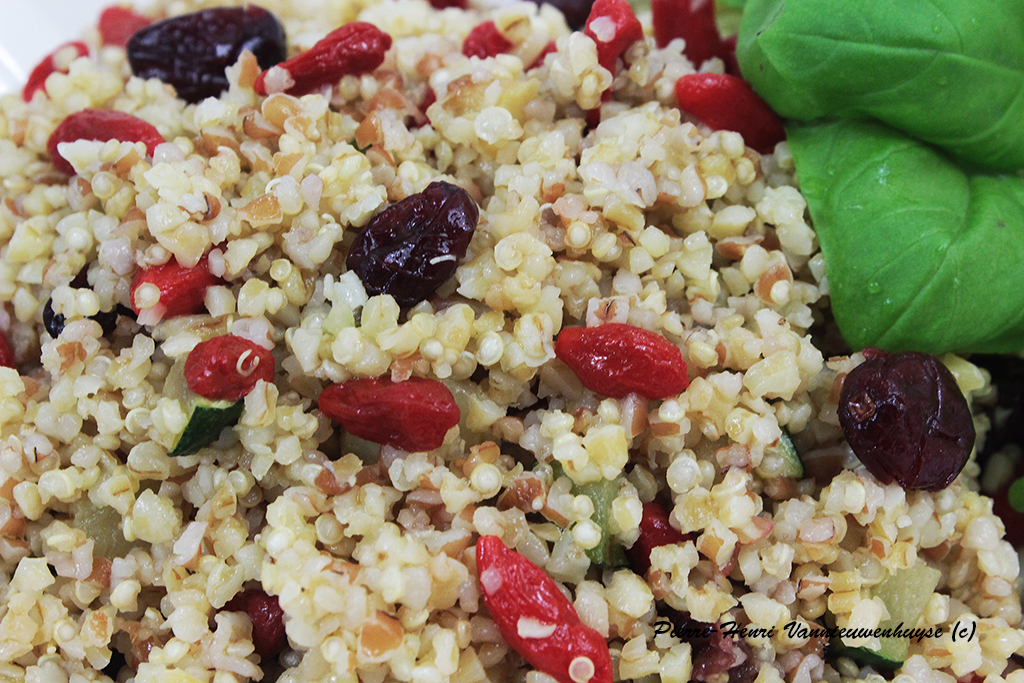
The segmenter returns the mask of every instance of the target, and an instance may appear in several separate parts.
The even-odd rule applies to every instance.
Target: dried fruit
[[[217,97],[230,86],[224,69],[236,63],[242,52],[247,50],[254,54],[260,67],[266,69],[283,61],[286,56],[286,39],[284,29],[276,17],[265,9],[251,5],[245,7],[217,7],[171,18],[149,26],[135,33],[127,43],[127,53],[132,72],[140,78],[156,78],[173,86],[179,97],[191,103],[196,103],[208,97]]]
[[[441,446],[448,431],[460,421],[460,411],[451,393],[445,385],[437,380],[413,377],[403,382],[394,382],[389,379],[356,379],[326,387],[319,397],[318,406],[325,415],[338,422],[349,432],[364,439],[412,452],[432,450]]]
[[[89,55],[89,50],[85,43],[78,41],[63,44],[41,60],[32,70],[22,92],[22,97],[25,102],[29,102],[37,90],[44,89],[46,79],[51,74],[58,71],[54,58],[60,53],[70,48],[74,50],[75,58]],[[67,70],[61,70],[64,74]]]
[[[460,261],[465,255],[479,218],[479,209],[467,192],[447,182],[439,181],[432,183],[422,192],[410,196],[378,213],[355,240],[347,259],[347,267],[358,275],[370,295],[391,294],[400,305],[411,306],[427,298],[454,274]]]
[[[477,57],[481,59],[507,53],[513,48],[513,44],[501,33],[494,22],[490,20],[476,25],[467,36],[463,43],[462,52],[466,57]]]
[[[627,0],[596,0],[586,21],[585,34],[596,42],[598,62],[614,76],[618,59],[632,43],[643,38],[643,29]],[[594,127],[600,123],[600,106],[586,112],[588,126]],[[611,94],[610,88],[602,92],[602,102],[609,101]]]
[[[497,536],[484,536],[479,539],[476,548],[476,559],[481,591],[487,609],[506,642],[530,664],[563,683],[612,683],[611,659],[607,639],[582,622],[574,606],[545,572],[517,552],[508,549]]]
[[[277,596],[270,595],[261,589],[249,589],[238,594],[225,605],[223,611],[243,611],[249,616],[252,626],[252,639],[255,651],[264,661],[280,652],[286,644],[286,633],[284,623],[284,613]]]
[[[687,368],[680,349],[660,335],[635,326],[619,323],[608,323],[597,327],[564,329],[559,333],[555,346],[555,355],[571,368],[586,388],[606,396],[621,398],[631,393],[636,393],[649,399],[659,399],[677,395],[688,386]]]
[[[684,54],[698,69],[705,60],[722,55],[722,45],[715,18],[715,3],[709,0],[651,0],[653,30],[657,45],[664,48],[674,38],[685,39]]]
[[[58,145],[63,142],[72,142],[78,140],[141,142],[145,144],[148,152],[151,156],[157,145],[166,141],[154,126],[128,113],[112,110],[84,109],[69,115],[61,122],[48,139],[47,148],[51,160],[57,170],[72,176],[75,172],[74,168],[59,152]]]
[[[587,19],[585,33],[596,42],[599,64],[614,74],[616,61],[632,43],[643,38],[643,29],[627,0],[596,0]]]
[[[728,130],[740,133],[748,146],[764,154],[771,153],[777,143],[785,139],[785,130],[780,119],[764,101],[760,99],[745,80],[728,74],[698,73],[684,76],[677,81],[675,89],[680,108],[693,115],[714,130]]]
[[[278,65],[279,73],[285,84],[283,88],[272,88],[275,92],[279,90],[297,96],[307,94],[322,87],[335,84],[345,75],[358,75],[374,71],[383,61],[386,53],[392,43],[391,37],[372,24],[365,22],[352,22],[334,30],[308,50]],[[267,79],[272,76],[265,70],[254,83],[254,90],[261,95],[268,94]]]
[[[892,355],[876,351],[873,356],[852,370],[845,379],[840,395],[838,410],[840,425],[853,451],[875,477],[885,484],[895,480],[905,489],[939,490],[949,485],[963,469],[974,446],[975,430],[969,407],[951,372],[934,356],[916,352],[905,352]]]
[[[694,537],[689,534],[684,534],[671,525],[668,512],[660,503],[654,501],[643,504],[642,518],[639,527],[639,536],[632,546],[626,551],[627,556],[633,569],[642,576],[650,569],[650,558],[651,552],[654,548],[671,544],[680,544]]]
[[[128,7],[117,5],[105,8],[99,16],[98,28],[102,43],[106,45],[125,47],[130,39],[135,33],[151,24],[151,20],[146,16],[138,13]]]
[[[220,280],[209,271],[207,257],[204,256],[193,268],[186,268],[180,265],[173,259],[166,264],[138,270],[133,278],[130,289],[130,298],[132,309],[136,314],[159,307],[161,317],[171,317],[196,313],[204,309],[204,298],[208,287],[218,284]],[[138,289],[145,284],[153,284],[159,292],[159,301],[153,302],[144,300],[140,302],[137,298]]]
[[[10,346],[5,334],[0,330],[0,366],[12,368],[16,368],[16,359],[13,351]]]
[[[260,379],[273,384],[275,372],[275,361],[270,351],[247,339],[233,335],[223,335],[198,343],[188,355],[185,365],[185,377],[190,390],[207,399],[218,401],[238,401],[249,393]]]

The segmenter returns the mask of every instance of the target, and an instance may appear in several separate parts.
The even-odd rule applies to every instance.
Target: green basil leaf
[[[738,36],[737,57],[744,77],[781,117],[807,121],[820,117],[875,118],[942,148],[964,161],[999,170],[1014,170],[1024,167],[1024,0],[749,0]]]
[[[1015,352],[1024,347],[1024,177],[968,173],[939,151],[886,126],[859,120],[791,126],[788,132],[800,187],[806,198],[825,259],[833,311],[845,339],[854,347],[877,346],[895,351],[908,349],[927,352]]]

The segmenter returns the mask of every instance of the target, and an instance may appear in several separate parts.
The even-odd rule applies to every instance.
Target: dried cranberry
[[[916,352],[876,355],[855,368],[845,378],[839,401],[838,412],[840,424],[853,451],[873,475],[885,484],[895,480],[905,489],[939,490],[950,484],[965,466],[975,442],[975,429],[969,407],[951,372],[934,356]]]
[[[580,30],[585,24],[595,0],[533,0],[539,4],[547,4],[552,6],[561,11],[569,28],[574,31]]]
[[[224,69],[235,63],[245,49],[254,54],[260,67],[266,69],[283,61],[286,56],[286,39],[283,27],[274,15],[259,7],[251,5],[244,8],[219,7],[171,18],[144,28],[133,35],[127,45],[128,59],[134,74],[142,78],[157,78],[175,87],[178,97],[194,104],[208,97],[216,97],[230,86]]]
[[[411,306],[427,298],[455,273],[459,262],[465,255],[479,218],[479,209],[467,192],[447,182],[439,181],[432,183],[422,192],[410,196],[378,213],[355,240],[347,259],[347,269],[356,272],[369,295],[390,294],[400,305]]]
[[[241,611],[248,615],[252,624],[252,639],[255,651],[264,661],[280,652],[286,644],[286,634],[284,624],[284,615],[277,596],[273,596],[260,589],[250,589],[238,594],[223,607],[224,611]]]
[[[756,678],[758,668],[751,649],[742,638],[738,640],[726,635],[721,621],[712,624],[695,620],[688,612],[678,611],[662,605],[658,610],[665,615],[671,624],[673,634],[691,646],[691,656],[692,664],[691,681],[727,680],[731,683],[750,683]],[[729,674],[721,679],[723,673]]]

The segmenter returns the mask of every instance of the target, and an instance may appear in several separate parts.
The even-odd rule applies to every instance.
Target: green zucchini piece
[[[872,590],[872,596],[881,598],[891,617],[878,625],[881,630],[907,630],[916,628],[919,621],[940,580],[941,572],[919,561],[915,565],[892,573]],[[881,637],[879,650],[875,650],[864,647],[852,647],[843,649],[842,653],[860,664],[889,669],[901,667],[908,656],[910,641],[909,637]]]
[[[787,431],[783,430],[778,442],[772,446],[766,447],[761,464],[755,469],[760,476],[767,478],[782,477],[790,477],[796,479],[804,478],[804,467],[797,451]]]
[[[609,568],[628,567],[629,565],[625,550],[619,542],[612,538],[610,528],[611,506],[618,494],[622,481],[621,477],[612,480],[602,479],[598,481],[585,484],[573,484],[571,491],[572,495],[587,495],[591,500],[595,509],[591,519],[600,527],[601,541],[594,547],[584,551],[593,564]],[[558,461],[552,460],[549,464],[553,471],[554,480],[563,475],[563,469]]]
[[[223,429],[236,424],[244,409],[244,400],[234,401],[213,401],[196,396],[193,402],[190,418],[181,436],[169,455],[174,456],[190,455],[209,445],[219,437]]]
[[[585,551],[591,562],[601,566],[612,568],[628,566],[628,560],[623,547],[617,540],[613,539],[610,529],[611,506],[618,494],[620,488],[621,478],[613,480],[602,479],[596,482],[580,485],[574,485],[573,493],[577,495],[587,495],[591,499],[595,510],[592,518],[601,530],[601,541],[595,547]]]

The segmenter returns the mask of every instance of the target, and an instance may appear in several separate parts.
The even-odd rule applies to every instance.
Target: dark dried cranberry
[[[875,477],[886,484],[895,480],[905,489],[939,490],[950,484],[965,466],[975,441],[975,430],[969,407],[951,372],[935,356],[914,352],[907,352],[891,355],[877,353],[849,373],[844,382],[838,408],[840,425],[853,451]]]
[[[357,273],[369,295],[391,294],[400,305],[410,306],[424,300],[455,273],[459,260],[464,257],[477,224],[479,213],[476,203],[463,189],[446,182],[432,182],[423,192],[408,197],[376,215],[354,242],[347,259],[347,268]]]
[[[255,651],[264,661],[280,652],[286,644],[286,636],[284,622],[284,615],[277,596],[273,596],[260,589],[248,589],[237,595],[224,606],[224,611],[242,611],[248,615],[252,624],[252,639]]]
[[[254,54],[261,68],[265,70],[283,61],[286,56],[286,39],[283,27],[274,15],[259,7],[251,5],[244,8],[219,7],[171,18],[142,29],[133,35],[127,45],[127,56],[134,74],[142,78],[157,78],[175,87],[178,96],[193,104],[211,96],[215,97],[229,88],[225,69],[235,63],[245,49]]]
[[[570,29],[574,31],[580,30],[584,27],[595,0],[533,0],[539,4],[548,4],[560,10],[563,14]]]

